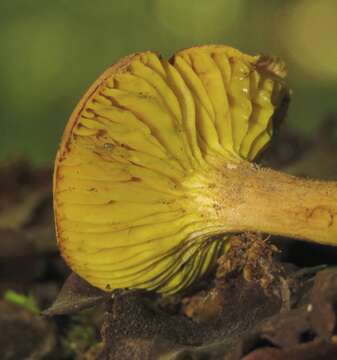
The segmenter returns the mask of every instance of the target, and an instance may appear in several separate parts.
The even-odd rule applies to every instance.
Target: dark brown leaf
[[[72,273],[68,278],[64,284],[57,298],[53,304],[48,309],[44,310],[42,314],[49,316],[71,314],[94,306],[105,302],[109,300],[112,295],[92,286],[85,281],[76,274]]]

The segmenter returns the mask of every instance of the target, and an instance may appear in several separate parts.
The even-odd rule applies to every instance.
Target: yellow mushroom
[[[118,288],[138,288],[157,291],[165,295],[176,293],[188,287],[213,267],[217,259],[228,248],[225,234],[236,232],[255,231],[280,235],[327,244],[337,244],[337,184],[300,179],[255,165],[251,163],[264,149],[272,137],[274,123],[282,119],[290,94],[284,82],[285,72],[282,61],[262,56],[250,56],[224,45],[210,45],[183,50],[167,62],[154,52],[137,53],[121,60],[106,71],[91,87],[75,109],[67,125],[56,160],[54,178],[54,203],[57,237],[62,254],[72,270],[96,287],[109,291]]]

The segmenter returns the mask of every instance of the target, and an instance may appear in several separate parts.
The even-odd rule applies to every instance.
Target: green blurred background
[[[336,95],[337,81],[337,0],[132,0],[0,0],[0,70],[1,91],[0,104],[1,108],[0,123],[0,159],[20,157],[24,156],[36,163],[50,164],[53,160],[64,126],[72,110],[89,85],[111,64],[123,56],[136,51],[155,50],[166,56],[179,49],[205,43],[225,43],[246,52],[272,54],[282,57],[288,64],[289,82],[293,90],[293,96],[288,118],[288,125],[304,132],[313,132],[326,116],[337,113]]]

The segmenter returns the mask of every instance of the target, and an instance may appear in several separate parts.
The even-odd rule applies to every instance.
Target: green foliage
[[[72,110],[83,93],[102,71],[122,56],[138,51],[155,50],[167,55],[179,49],[201,43],[224,43],[252,53],[270,53],[278,55],[285,59],[290,69],[290,82],[294,92],[288,123],[308,132],[316,126],[326,113],[336,111],[335,96],[335,83],[324,82],[301,71],[292,60],[290,51],[287,47],[287,42],[292,36],[282,31],[286,28],[282,14],[297,3],[293,1],[227,0],[214,0],[214,4],[206,0],[126,0],[122,1],[100,0],[58,0],[54,1],[34,0],[0,1],[0,35],[1,49],[0,64],[1,68],[0,160],[10,156],[25,156],[37,162],[52,162],[63,128]],[[335,31],[325,30],[334,38]],[[322,32],[321,39],[325,41],[327,37]],[[326,60],[329,54],[321,54]],[[324,19],[320,19],[320,24],[325,24]]]
[[[82,354],[93,346],[98,343],[98,336],[97,329],[93,325],[91,320],[87,318],[85,312],[80,315],[72,316],[65,332],[64,336],[61,341],[63,352],[69,357],[73,358],[77,354]]]
[[[28,310],[33,313],[37,314],[41,311],[40,310],[37,303],[35,299],[32,295],[24,295],[11,290],[7,290],[5,293],[3,298],[8,302],[12,303],[27,310]]]

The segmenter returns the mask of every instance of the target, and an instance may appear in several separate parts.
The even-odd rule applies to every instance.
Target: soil
[[[337,249],[258,234],[244,234],[233,236],[231,252],[218,260],[218,270],[188,292],[177,297],[164,300],[154,294],[138,291],[116,291],[112,295],[94,288],[69,270],[59,255],[54,232],[51,189],[52,171],[47,168],[34,168],[21,159],[0,164],[0,338],[1,360],[21,359],[101,359],[183,360],[194,359],[337,359],[337,267]],[[311,138],[302,138],[289,131],[283,131],[261,160],[262,164],[298,175],[329,179],[337,179],[337,144],[330,134],[337,121],[327,120],[318,134]]]

